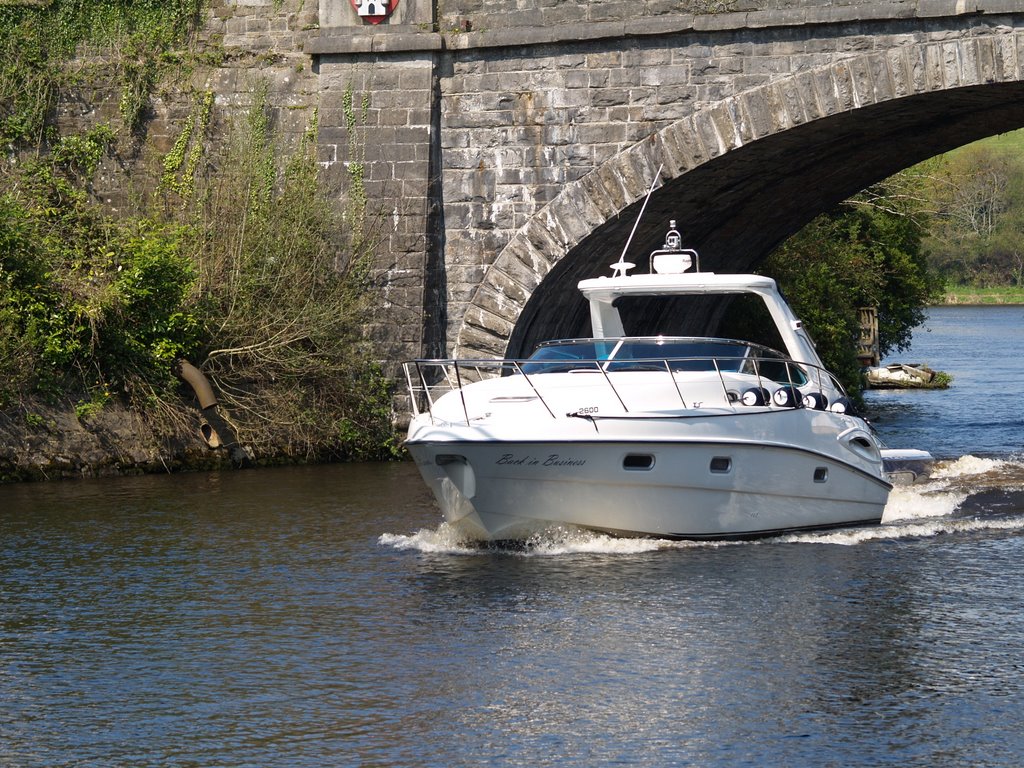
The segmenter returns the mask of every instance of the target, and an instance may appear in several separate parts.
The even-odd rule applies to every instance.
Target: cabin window
[[[828,467],[817,467],[814,472],[814,483],[823,483],[827,482],[828,478]]]
[[[453,454],[437,454],[434,459],[436,466],[443,466],[453,464],[469,464],[465,456]]]
[[[731,457],[725,457],[720,456],[711,458],[710,467],[710,472],[718,474],[726,474],[730,472],[732,468],[732,462]]]
[[[655,463],[655,456],[648,454],[627,454],[623,461],[623,469],[633,471],[640,471],[651,470]]]
[[[600,370],[594,361],[608,359],[618,340],[587,340],[585,341],[559,341],[542,344],[532,354],[529,362],[522,363],[521,370],[526,374],[566,372],[576,370],[591,370],[596,372]]]

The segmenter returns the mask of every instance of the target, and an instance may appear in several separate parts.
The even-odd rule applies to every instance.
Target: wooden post
[[[858,316],[860,328],[860,333],[858,345],[858,357],[863,367],[876,367],[880,365],[879,342],[879,334],[877,308],[872,307],[858,309]]]

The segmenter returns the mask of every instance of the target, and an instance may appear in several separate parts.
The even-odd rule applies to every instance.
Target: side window
[[[759,375],[772,381],[783,384],[791,383],[797,386],[801,386],[809,382],[806,374],[800,367],[784,361],[760,358],[755,361],[749,361],[753,364],[748,367],[747,372]]]
[[[723,314],[723,319],[719,327],[718,335],[752,342],[773,349],[784,349],[784,343],[763,301],[758,295],[729,296],[728,304]]]

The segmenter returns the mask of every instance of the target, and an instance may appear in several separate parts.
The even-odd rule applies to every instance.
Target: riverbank
[[[110,402],[101,410],[86,416],[79,415],[72,403],[54,405],[35,403],[29,406],[0,412],[0,483],[125,475],[225,468],[233,465],[229,451],[212,449],[202,435],[202,424],[198,413],[181,409],[177,425],[170,421],[160,424],[122,406]]]
[[[296,441],[296,434],[283,429],[277,440],[254,442],[250,438],[262,436],[217,406],[201,409],[182,403],[164,402],[159,411],[139,412],[113,400],[94,410],[83,410],[80,403],[69,401],[58,403],[28,402],[0,411],[0,484],[51,480],[293,465],[308,465],[341,461],[386,460],[402,457],[399,450],[381,446],[375,453],[360,453],[359,438],[349,438],[348,442],[332,444],[303,444]]]
[[[1004,286],[985,288],[966,286],[958,286],[947,289],[941,304],[946,305],[1024,305],[1024,287],[1016,287]]]

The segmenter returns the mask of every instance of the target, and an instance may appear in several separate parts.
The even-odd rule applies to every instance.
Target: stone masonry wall
[[[431,130],[434,66],[431,54],[411,53],[391,56],[380,62],[359,57],[345,61],[320,61],[320,155],[330,184],[341,190],[342,198],[352,200],[363,188],[368,202],[365,230],[377,249],[377,275],[382,294],[373,333],[382,359],[419,355],[423,331],[424,285],[428,255],[434,247],[429,223],[430,209]]]
[[[873,15],[894,18],[920,4],[915,0],[883,0],[879,2],[865,2],[861,0],[439,0],[439,29],[444,32],[463,31],[491,31],[531,27],[556,27],[562,25],[623,22],[691,14],[720,16],[770,11],[778,18],[784,15],[798,24],[806,11],[817,12],[853,7],[861,9],[871,6]],[[981,4],[972,2],[963,6],[968,11]],[[952,1],[938,0],[935,5],[942,3],[952,6]],[[991,4],[987,3],[983,7],[991,10]]]
[[[883,51],[917,42],[942,41],[953,35],[947,26],[910,21],[850,22],[840,26],[809,26],[767,25],[753,33],[686,28],[685,21],[673,17],[683,28],[657,35],[575,41],[563,40],[526,49],[469,48],[452,52],[451,74],[442,80],[442,145],[450,335],[457,333],[467,306],[492,261],[511,237],[567,185],[600,167],[612,157],[663,128],[729,96],[870,51]],[[506,336],[508,331],[495,316],[492,330]],[[487,324],[486,316],[473,320]]]
[[[383,360],[447,353],[486,271],[513,235],[568,185],[672,122],[739,92],[860,53],[961,34],[962,24],[945,25],[944,17],[972,17],[982,35],[1016,4],[1007,0],[918,0],[435,0],[400,0],[394,14],[376,26],[359,19],[348,0],[212,0],[202,38],[208,64],[187,74],[185,83],[168,83],[155,100],[145,146],[158,156],[171,148],[200,91],[216,93],[212,143],[250,106],[256,81],[265,81],[278,130],[294,142],[318,111],[320,162],[341,206],[355,194],[366,194],[368,231],[379,255],[376,272],[383,293],[373,331]],[[110,176],[110,196],[116,201],[118,182]],[[141,161],[133,172],[147,173]]]
[[[388,239],[384,269],[387,321],[378,336],[393,342],[394,356],[449,354],[472,297],[494,260],[515,233],[568,185],[667,125],[739,92],[859,54],[961,33],[937,20],[977,12],[979,4],[954,0],[897,0],[870,3],[836,0],[438,0],[436,11],[402,0],[394,17],[378,25],[362,24],[343,0],[320,0],[320,34],[306,43],[321,79],[323,165],[343,183],[356,151],[372,171],[366,189],[383,206],[379,220]],[[335,106],[346,91],[369,105],[360,141],[353,145],[345,117]],[[1011,0],[986,2],[980,26],[999,23],[995,13],[1012,10]],[[508,328],[495,315],[493,332],[507,336]],[[538,278],[525,278],[518,291],[530,291]],[[485,312],[473,322],[489,323]]]

